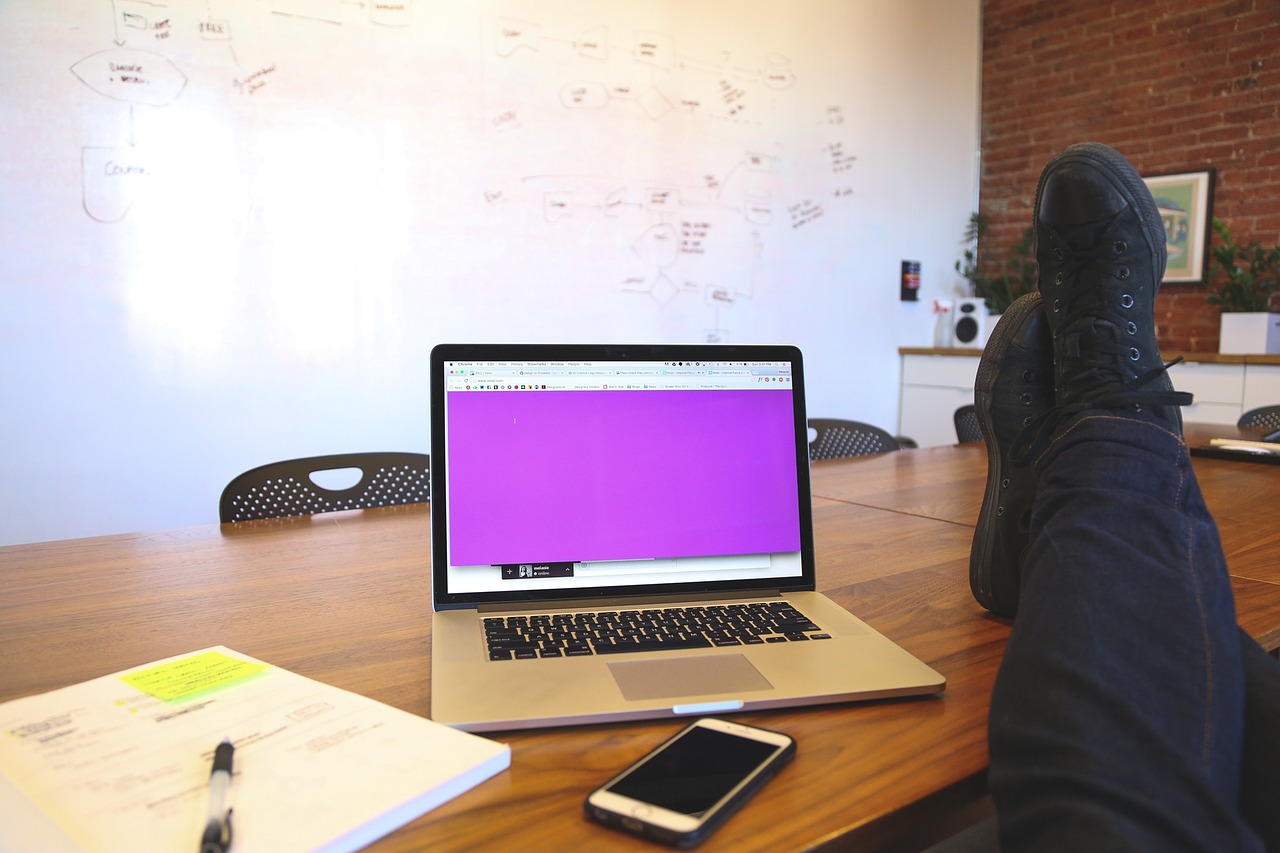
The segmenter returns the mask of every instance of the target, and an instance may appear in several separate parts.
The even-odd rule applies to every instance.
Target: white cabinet
[[[953,418],[955,409],[974,402],[974,383],[979,362],[978,351],[950,354],[956,351],[901,350],[902,376],[900,394],[900,414],[898,434],[912,438],[922,447],[955,444],[957,440]]]
[[[1280,405],[1280,365],[1245,363],[1245,374],[1243,406],[1244,411],[1264,406]]]
[[[1184,420],[1209,423],[1235,424],[1243,413],[1257,407],[1271,405],[1280,405],[1280,359],[1266,356],[1245,356],[1242,361],[1222,362],[1202,362],[1191,358],[1172,367],[1170,373],[1176,389],[1191,392],[1194,396],[1194,404],[1184,409]]]
[[[953,423],[954,409],[973,402],[973,390],[979,359],[979,352],[953,349],[901,348],[900,414],[898,433],[915,439],[921,447],[954,444],[957,440]],[[1280,358],[1273,356],[1246,356],[1223,359],[1216,355],[1192,356],[1170,368],[1170,377],[1176,390],[1192,392],[1194,403],[1183,409],[1183,419],[1188,422],[1235,424],[1244,411],[1264,405],[1280,405]]]
[[[1243,410],[1245,365],[1240,363],[1213,363],[1186,360],[1173,366],[1168,371],[1175,390],[1193,393],[1193,404],[1183,408],[1183,421],[1235,425]]]

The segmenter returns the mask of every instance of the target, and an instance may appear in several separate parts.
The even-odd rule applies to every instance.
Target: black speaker
[[[963,347],[982,348],[985,343],[984,329],[987,316],[985,302],[982,298],[963,298],[957,300],[952,319],[952,335],[954,346]]]

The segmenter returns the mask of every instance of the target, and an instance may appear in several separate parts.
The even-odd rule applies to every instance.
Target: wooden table
[[[425,716],[430,711],[429,507],[418,506],[0,548],[0,701],[36,693],[216,643]],[[982,445],[964,445],[813,464],[813,487],[819,588],[949,678],[941,696],[738,715],[741,719],[788,732],[798,740],[798,758],[700,849],[713,850],[798,849],[914,850],[982,816],[985,811],[986,725],[989,694],[1010,624],[985,613],[968,593],[967,557],[986,472]],[[375,850],[500,850],[657,849],[589,823],[582,817],[581,800],[593,787],[680,726],[673,720],[500,734],[513,748],[512,768],[373,845]],[[1270,648],[1280,647],[1280,528],[1273,516],[1280,499],[1280,467],[1197,457],[1194,466],[1221,528],[1243,626]]]

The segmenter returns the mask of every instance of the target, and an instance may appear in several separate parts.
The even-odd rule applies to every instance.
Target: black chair
[[[866,423],[848,420],[819,418],[808,420],[808,427],[817,434],[809,443],[810,459],[817,460],[860,456],[900,450],[902,445],[896,438],[884,430]]]
[[[953,415],[953,420],[957,436],[958,442],[963,443],[982,441],[983,437],[979,422],[976,413],[976,406],[972,404],[967,404],[956,409]]]
[[[330,455],[276,462],[258,467],[236,476],[223,490],[219,506],[220,521],[225,523],[423,502],[430,501],[429,458],[427,454],[400,452],[374,452]],[[311,475],[341,469],[359,469],[359,480],[350,488],[333,489],[320,485]]]
[[[1261,428],[1269,432],[1280,429],[1280,405],[1271,405],[1252,409],[1246,412],[1239,418],[1237,426],[1242,428],[1247,427]]]

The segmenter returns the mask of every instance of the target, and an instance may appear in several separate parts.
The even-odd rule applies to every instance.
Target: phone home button
[[[645,820],[652,816],[652,809],[648,805],[640,804],[635,806],[631,810],[631,815],[638,819]]]

